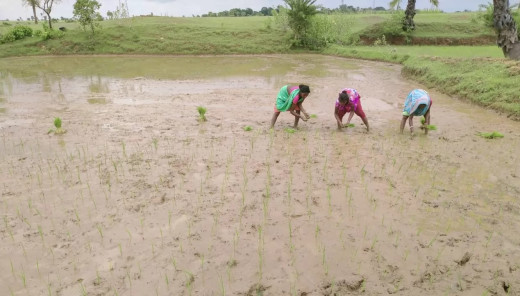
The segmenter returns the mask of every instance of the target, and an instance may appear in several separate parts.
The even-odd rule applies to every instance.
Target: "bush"
[[[383,35],[386,42],[390,42],[394,39],[404,38],[405,40],[409,40],[410,36],[410,32],[403,31],[402,27],[403,25],[404,12],[393,13],[389,20],[376,24],[368,28],[361,33],[361,36],[373,40],[378,40],[382,41]]]
[[[1,41],[0,39],[0,43],[7,43],[14,42],[16,40],[16,36],[10,31],[3,35]]]
[[[26,37],[31,37],[33,33],[33,31],[31,27],[21,25],[17,25],[10,31],[14,34],[16,38],[17,41]]]
[[[16,25],[4,35],[2,37],[0,40],[0,43],[8,43],[16,41],[14,40],[19,40],[28,37],[32,36],[33,31],[29,26]]]
[[[310,49],[319,49],[334,43],[344,45],[354,44],[356,39],[357,40],[353,34],[351,28],[353,24],[352,18],[350,18],[345,14],[337,14],[327,15],[319,14],[312,17],[309,27],[302,39],[303,46]]]

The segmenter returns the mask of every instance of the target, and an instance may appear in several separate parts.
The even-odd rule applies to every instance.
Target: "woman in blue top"
[[[403,115],[400,127],[400,131],[402,134],[406,123],[407,118],[409,121],[410,131],[413,136],[413,132],[414,134],[413,119],[414,116],[425,116],[425,125],[430,125],[430,113],[432,102],[430,97],[427,92],[421,89],[413,89],[408,95],[405,101],[403,111]],[[428,132],[428,128],[424,128],[426,135]]]

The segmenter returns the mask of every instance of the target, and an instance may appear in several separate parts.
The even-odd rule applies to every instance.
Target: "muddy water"
[[[69,295],[84,291],[88,294],[144,295],[152,292],[162,295],[255,295],[261,290],[267,295],[344,295],[349,293],[418,295],[425,294],[470,295],[520,293],[520,239],[519,174],[520,124],[495,113],[430,90],[433,99],[432,122],[438,128],[427,135],[398,134],[402,102],[411,89],[424,87],[402,78],[397,65],[313,55],[277,55],[269,56],[196,57],[50,57],[0,59],[0,172],[2,176],[0,210],[4,222],[0,227],[0,268],[5,271],[0,277],[0,293]],[[273,132],[268,129],[277,90],[284,84],[309,83],[312,92],[303,106],[316,117],[302,123],[295,134],[285,131],[294,122],[289,113],[281,113]],[[372,130],[367,134],[361,120],[354,116],[355,127],[337,132],[333,112],[337,93],[346,86],[358,89]],[[65,135],[52,133],[54,116],[62,118]],[[505,138],[490,140],[479,137],[478,132],[500,131]],[[207,107],[207,122],[198,122],[197,106]]]

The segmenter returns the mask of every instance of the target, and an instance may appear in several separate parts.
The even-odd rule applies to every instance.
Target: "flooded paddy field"
[[[408,129],[399,135],[402,105],[409,90],[425,87],[401,78],[399,65],[313,55],[275,55],[267,56],[183,57],[102,56],[98,57],[30,57],[0,59],[0,241],[0,295],[390,295],[520,295],[520,165],[520,124],[496,113],[428,89],[433,100],[431,121],[438,128],[426,136],[420,131],[411,139]],[[281,114],[273,130],[268,129],[276,96],[283,84],[310,84],[311,93],[303,105],[314,116],[292,133],[293,117],[287,112]],[[333,111],[338,92],[345,87],[357,88],[371,128],[368,134],[357,115],[353,117],[355,127],[337,131]],[[477,133],[498,131],[505,136],[499,139],[484,139]],[[56,116],[62,119],[63,135],[52,132]],[[206,107],[207,122],[199,122],[198,106]]]

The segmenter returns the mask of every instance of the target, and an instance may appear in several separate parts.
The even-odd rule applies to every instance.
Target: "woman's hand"
[[[306,112],[303,112],[303,113],[306,118],[306,119],[310,119],[310,115]]]

